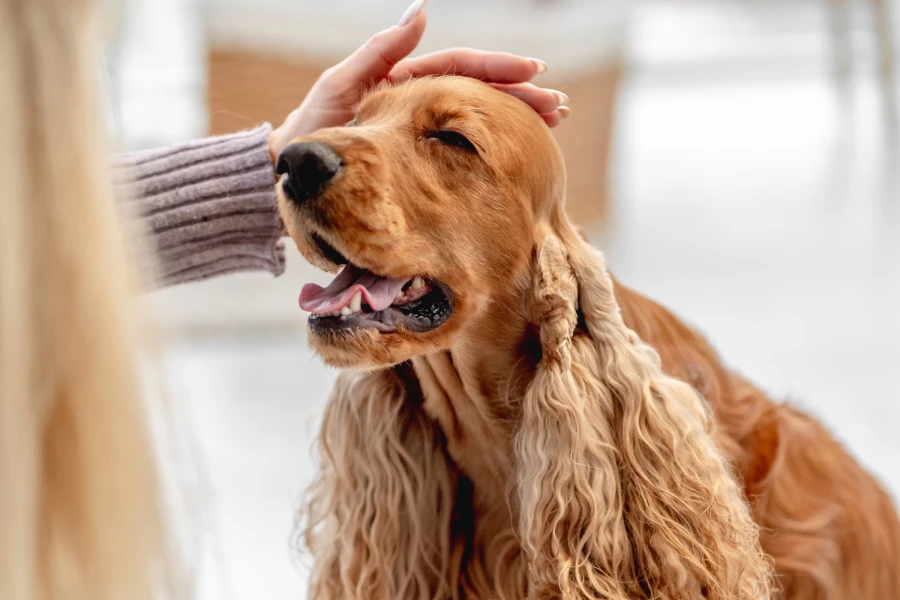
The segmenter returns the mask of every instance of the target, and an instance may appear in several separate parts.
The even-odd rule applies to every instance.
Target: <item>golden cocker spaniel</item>
[[[328,287],[304,286],[299,302],[309,317],[309,342],[328,364],[349,369],[341,376],[325,413],[320,438],[320,471],[304,506],[302,537],[314,559],[311,599],[473,599],[685,599],[900,600],[900,525],[890,498],[817,422],[775,401],[723,365],[705,341],[666,310],[614,281],[600,255],[581,238],[564,214],[564,162],[547,126],[527,105],[476,80],[446,76],[378,88],[360,102],[353,122],[296,140],[279,156],[279,209],[300,251],[314,265],[339,274]]]

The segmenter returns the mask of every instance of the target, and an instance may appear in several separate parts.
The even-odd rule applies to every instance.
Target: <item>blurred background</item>
[[[557,132],[570,168],[569,211],[602,250],[620,280],[660,301],[706,333],[728,362],[768,391],[818,416],[896,496],[900,495],[900,237],[900,149],[895,68],[900,7],[887,0],[429,0],[430,21],[422,51],[462,44],[544,58],[551,67],[538,83],[568,92],[574,114]],[[203,598],[304,599],[304,567],[289,547],[294,507],[313,470],[308,450],[334,375],[305,348],[305,316],[296,305],[302,283],[324,280],[289,247],[287,273],[281,278],[249,273],[157,292],[149,298],[167,333],[164,363],[171,394],[195,434],[202,467],[208,473],[210,546],[199,574]],[[323,69],[340,60],[374,32],[399,20],[407,0],[122,0],[111,22],[105,69],[111,130],[122,149],[150,147],[269,122],[277,125]]]

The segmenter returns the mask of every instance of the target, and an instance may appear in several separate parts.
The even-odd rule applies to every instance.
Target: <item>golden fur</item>
[[[299,249],[314,265],[336,271],[312,241],[316,234],[357,265],[387,277],[429,276],[453,291],[453,315],[430,333],[361,331],[311,332],[310,343],[329,364],[360,370],[342,374],[326,410],[320,438],[321,470],[303,511],[302,538],[314,558],[312,599],[360,598],[759,599],[777,595],[798,600],[883,600],[900,596],[900,527],[888,496],[814,421],[776,403],[726,369],[703,340],[662,308],[613,281],[601,256],[579,237],[563,213],[564,164],[549,131],[527,106],[478,82],[461,78],[435,78],[377,89],[360,103],[354,122],[303,138],[330,144],[342,157],[345,167],[320,196],[300,208],[279,192],[280,211]],[[475,154],[445,145],[425,134],[440,128],[462,132],[479,150]]]

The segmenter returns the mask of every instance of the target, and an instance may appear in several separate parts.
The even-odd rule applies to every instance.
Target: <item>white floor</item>
[[[673,36],[658,38],[654,33],[676,25],[670,3],[642,3],[637,22],[636,67],[622,94],[615,141],[615,211],[606,229],[592,234],[621,280],[661,301],[707,333],[730,363],[775,395],[802,406],[825,421],[856,455],[900,497],[900,302],[900,143],[890,135],[876,78],[870,72],[856,76],[848,93],[838,94],[827,72],[821,32],[781,41],[803,59],[774,68],[758,60],[740,76],[718,77],[708,68],[679,70],[663,47]],[[302,570],[294,566],[289,540],[297,497],[312,474],[309,453],[313,428],[334,376],[307,350],[296,297],[304,278],[322,279],[292,253],[287,275],[277,280],[261,275],[248,275],[160,293],[154,298],[168,314],[178,313],[182,334],[169,344],[165,362],[175,401],[184,407],[196,433],[212,497],[211,532],[221,554],[199,575],[204,598],[304,598]],[[721,22],[708,2],[689,3],[700,22]],[[264,307],[274,318],[262,325],[251,317]],[[749,12],[762,20],[766,12]]]

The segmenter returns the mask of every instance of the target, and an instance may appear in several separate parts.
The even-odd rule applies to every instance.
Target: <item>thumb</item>
[[[424,33],[427,20],[424,10],[425,0],[415,0],[404,15],[399,24],[375,34],[362,46],[335,68],[341,84],[351,88],[372,83],[378,83],[386,77],[397,62],[408,56],[417,46]]]

